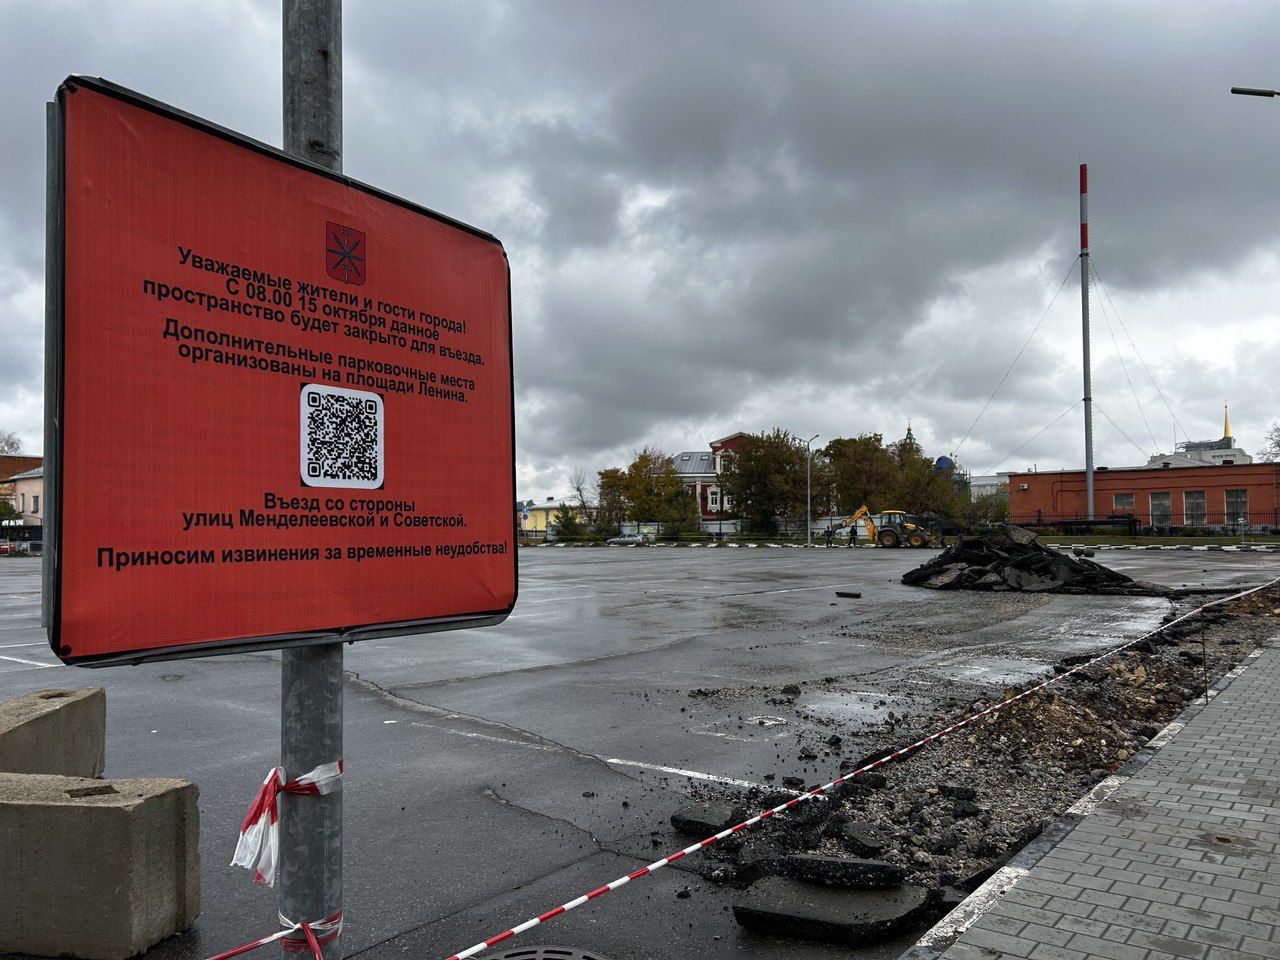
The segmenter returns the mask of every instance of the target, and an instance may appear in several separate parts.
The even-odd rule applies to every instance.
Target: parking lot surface
[[[924,556],[908,550],[697,550],[541,548],[523,551],[517,611],[501,627],[363,642],[346,649],[346,955],[446,957],[456,950],[597,886],[679,845],[666,821],[691,784],[758,784],[768,775],[818,778],[835,770],[796,760],[795,742],[839,729],[855,756],[860,731],[896,714],[960,706],[1040,673],[1064,655],[1105,648],[1157,624],[1170,605],[1162,599],[932,592],[902,586],[897,579]],[[61,667],[48,651],[39,624],[39,561],[0,558],[0,699],[47,687],[103,685],[108,699],[107,776],[180,776],[200,786],[203,908],[195,927],[151,951],[155,958],[201,958],[275,930],[276,897],[228,865],[247,802],[279,752],[278,654],[250,654],[97,670]],[[555,921],[520,943],[563,943],[592,948],[615,960],[646,957],[822,958],[849,955],[849,950],[764,938],[738,930],[728,909],[733,893],[673,868]],[[1098,559],[1130,575],[1174,586],[1232,586],[1258,583],[1280,574],[1280,558],[1270,554],[1111,553]],[[890,944],[863,956],[895,956],[902,944]],[[804,685],[795,699],[778,698],[783,685]],[[861,599],[837,598],[836,590],[861,592]]]

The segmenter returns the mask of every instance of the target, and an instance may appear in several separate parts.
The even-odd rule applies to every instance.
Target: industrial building
[[[1134,517],[1141,526],[1159,529],[1194,527],[1261,530],[1280,527],[1280,463],[1257,463],[1236,444],[1224,416],[1224,436],[1217,440],[1178,443],[1175,454],[1155,455],[1145,465],[1122,468],[1095,468],[1093,516],[1100,519]],[[1088,516],[1083,469],[1009,474],[1010,518],[1013,522],[1040,523],[1083,519]]]

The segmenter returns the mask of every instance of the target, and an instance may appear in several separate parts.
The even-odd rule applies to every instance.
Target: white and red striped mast
[[[1092,521],[1095,517],[1094,498],[1094,465],[1090,343],[1089,291],[1089,262],[1087,163],[1081,163],[1079,167],[1080,193],[1080,267],[1082,311],[1083,357],[1083,395],[1085,434],[1085,486],[1086,518]]]

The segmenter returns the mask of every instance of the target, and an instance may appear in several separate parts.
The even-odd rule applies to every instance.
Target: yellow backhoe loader
[[[856,542],[858,520],[866,522],[867,538],[870,543],[884,547],[906,546],[919,548],[943,546],[941,532],[918,516],[899,510],[887,510],[873,516],[864,504],[850,517],[843,521],[838,529],[850,527],[850,546]]]

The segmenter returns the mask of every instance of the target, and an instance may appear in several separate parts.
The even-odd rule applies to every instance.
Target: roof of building
[[[687,451],[676,454],[671,458],[675,472],[679,475],[712,475],[716,472],[713,456],[710,451]]]
[[[0,454],[0,482],[6,482],[9,477],[20,472],[27,471],[42,465],[42,457],[33,455],[9,454]]]
[[[747,434],[743,431],[738,431],[724,437],[711,441],[710,446],[713,447],[724,443],[735,438],[747,436]]]
[[[1150,469],[1206,467],[1216,467],[1222,464],[1187,456],[1181,453],[1173,454],[1158,454],[1150,458],[1147,464],[1123,469]]]
[[[20,480],[35,479],[42,478],[43,474],[42,466],[15,474],[5,479],[5,482],[10,482]]]

